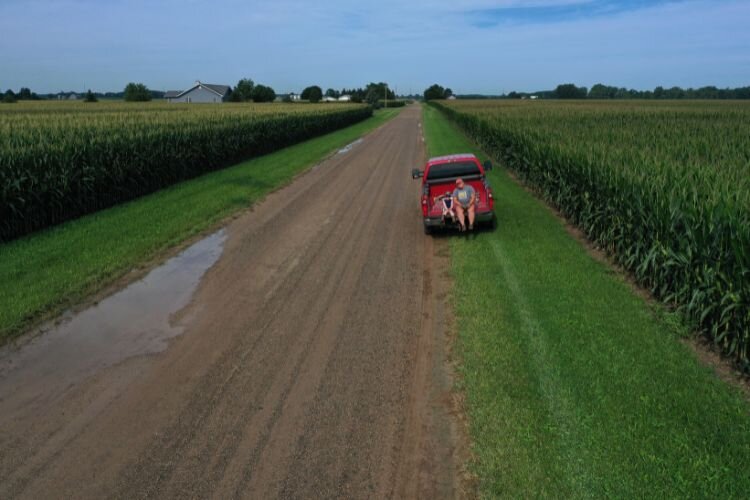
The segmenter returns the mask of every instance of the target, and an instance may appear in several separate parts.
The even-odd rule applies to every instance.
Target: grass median
[[[475,460],[473,465],[483,497],[610,497],[741,498],[750,490],[750,406],[736,388],[725,385],[678,340],[685,333],[663,312],[646,302],[610,267],[592,258],[548,208],[513,181],[500,167],[489,175],[496,196],[497,230],[451,238],[452,269],[463,388],[466,393]],[[438,111],[428,106],[424,110],[424,127],[430,155],[470,152],[486,157]]]
[[[31,235],[0,246],[0,343],[16,335],[33,322],[56,313],[115,280],[134,267],[158,256],[167,250],[212,227],[230,215],[246,208],[271,191],[287,183],[296,175],[336,150],[379,126],[399,113],[398,109],[376,111],[373,117],[355,125],[243,163],[190,180],[138,199]]]

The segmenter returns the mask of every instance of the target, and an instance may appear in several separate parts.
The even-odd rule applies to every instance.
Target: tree
[[[345,95],[349,95],[351,99],[351,102],[360,103],[364,101],[365,97],[365,90],[361,88],[355,89],[349,89],[343,88],[340,93],[341,96]]]
[[[686,92],[682,88],[675,86],[665,91],[665,98],[670,99],[681,99],[685,97]]]
[[[446,88],[443,95],[444,98],[447,99],[452,96],[453,96],[453,92],[452,89],[448,88]]]
[[[254,87],[252,94],[252,100],[255,102],[274,102],[276,95],[275,91],[271,87],[259,84]]]
[[[132,83],[128,83],[124,90],[124,100],[130,102],[143,102],[150,101],[152,97],[150,91],[144,84],[140,83],[134,83],[130,82]]]
[[[615,98],[618,90],[617,88],[597,83],[589,90],[588,97],[592,99],[611,99]]]
[[[587,91],[586,87],[578,87],[574,84],[571,83],[567,84],[559,84],[554,92],[556,98],[563,99],[582,99],[587,97]]]
[[[301,94],[301,99],[306,100],[312,103],[316,103],[319,102],[323,95],[322,90],[319,86],[313,85],[315,86],[310,86],[304,89]]]
[[[18,100],[30,100],[33,98],[32,93],[30,89],[25,87],[22,87],[19,91],[19,92],[16,96]]]
[[[84,102],[90,103],[97,102],[99,102],[97,98],[91,90],[89,89],[86,94],[85,97]]]
[[[369,88],[366,93],[365,100],[368,104],[372,105],[376,105],[380,99],[384,98],[385,94],[379,92],[377,88]]]
[[[16,96],[14,92],[10,89],[8,89],[3,96],[2,102],[5,103],[13,103],[17,102]]]
[[[434,84],[424,91],[424,97],[425,101],[437,99],[441,99],[445,98],[445,89],[438,84]]]
[[[255,84],[252,79],[244,78],[239,80],[233,92],[233,97],[235,93],[238,97],[233,98],[238,100],[234,102],[246,101],[245,102],[249,101],[253,99],[253,93],[255,86]]]
[[[366,86],[364,91],[365,101],[375,104],[379,100],[387,99],[390,100],[395,100],[396,97],[394,92],[390,89],[388,87],[387,83],[383,82],[376,83],[372,82]]]
[[[330,88],[326,90],[325,95],[327,97],[335,98],[339,98],[340,96],[339,92],[331,88]]]

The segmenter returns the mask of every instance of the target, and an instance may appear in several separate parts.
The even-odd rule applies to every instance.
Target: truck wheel
[[[497,217],[493,217],[488,225],[489,229],[493,231],[497,228]]]
[[[433,229],[432,227],[425,224],[423,227],[424,229],[424,234],[429,235],[430,235],[433,233]]]

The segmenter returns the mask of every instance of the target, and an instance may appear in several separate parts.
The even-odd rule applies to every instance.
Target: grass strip
[[[499,168],[489,175],[497,199],[498,230],[450,239],[463,388],[466,393],[475,457],[474,467],[483,497],[741,498],[750,490],[750,408],[738,390],[723,383],[682,344],[672,319],[634,293],[619,275],[590,256],[550,211]],[[487,157],[434,108],[424,107],[426,141],[431,155],[470,152]]]
[[[18,334],[27,326],[41,317],[56,313],[118,278],[138,264],[154,258],[166,250],[213,226],[226,217],[249,206],[271,191],[290,181],[293,177],[334,151],[377,127],[399,113],[396,108],[376,112],[374,116],[355,125],[246,162],[187,181],[138,199],[31,235],[0,246],[0,343]]]

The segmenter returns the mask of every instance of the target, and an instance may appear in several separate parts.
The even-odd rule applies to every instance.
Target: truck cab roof
[[[476,160],[476,156],[473,154],[464,153],[466,154],[457,154],[447,155],[430,158],[427,162],[428,165],[443,163],[448,163],[460,161],[472,160]]]
[[[483,173],[480,163],[475,155],[471,154],[454,154],[443,156],[435,157],[428,160],[424,173],[424,182],[432,184],[439,183],[453,182],[457,177],[474,178],[483,178]]]

